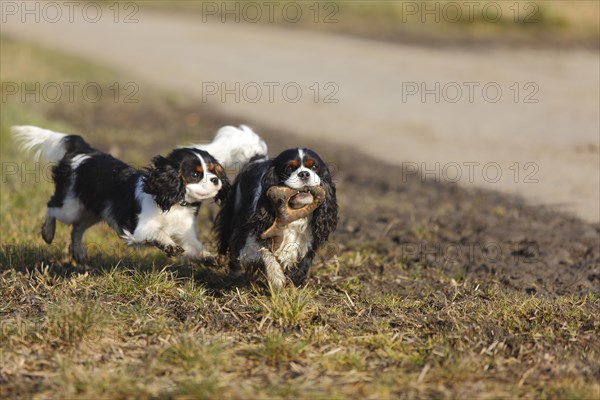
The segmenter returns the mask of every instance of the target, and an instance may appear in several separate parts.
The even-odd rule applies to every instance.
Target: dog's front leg
[[[178,235],[178,240],[184,250],[183,255],[185,257],[192,259],[200,260],[205,259],[210,259],[214,258],[210,252],[206,250],[203,244],[197,237],[195,224],[191,223],[187,228],[182,235]]]
[[[185,250],[180,246],[169,236],[162,232],[161,226],[157,224],[145,224],[139,223],[133,234],[125,233],[124,237],[130,245],[151,245],[156,247],[165,253],[168,257],[174,257],[183,254]]]
[[[205,250],[204,245],[198,239],[194,238],[193,240],[187,238],[183,240],[181,244],[184,251],[182,256],[192,259],[200,260],[205,259],[209,259],[214,258],[213,256],[209,251]]]
[[[294,285],[298,287],[304,285],[310,268],[312,264],[315,253],[313,250],[309,250],[309,252],[305,256],[298,264],[296,267],[291,270],[290,274],[290,278],[294,284]]]
[[[259,249],[259,253],[265,267],[265,273],[269,282],[274,289],[280,289],[284,287],[286,282],[286,278],[282,268],[280,264],[276,258],[271,251],[263,247],[264,248]]]

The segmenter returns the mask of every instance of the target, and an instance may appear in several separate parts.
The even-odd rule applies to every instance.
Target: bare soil
[[[413,282],[405,276],[412,270],[428,270],[437,275],[489,285],[498,284],[518,291],[545,296],[570,294],[600,293],[600,224],[589,223],[571,215],[554,211],[542,206],[532,206],[520,198],[485,189],[467,188],[452,184],[422,179],[419,175],[409,174],[399,166],[387,164],[350,148],[313,139],[298,137],[257,124],[251,124],[269,144],[271,157],[287,147],[306,146],[317,151],[330,165],[337,185],[341,214],[339,228],[321,255],[321,261],[328,261],[333,255],[351,252],[361,253],[364,257],[360,274],[373,275],[371,290],[401,295],[405,291],[414,291]],[[154,154],[166,152],[174,146],[188,143],[209,141],[219,126],[249,121],[235,121],[201,105],[154,99],[146,99],[132,109],[109,103],[90,107],[85,113],[60,106],[49,109],[49,118],[68,121],[88,134],[91,142],[126,157],[129,147],[126,136],[115,141],[105,141],[99,133],[113,129],[141,131],[145,129],[164,132],[164,136],[155,138],[144,148],[148,161]],[[196,125],[185,122],[200,114],[201,118]]]

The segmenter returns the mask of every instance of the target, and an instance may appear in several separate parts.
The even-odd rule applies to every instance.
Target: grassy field
[[[600,291],[598,227],[496,194],[417,180],[392,186],[373,177],[397,176],[393,168],[368,159],[371,171],[352,169],[358,154],[324,144],[316,149],[336,166],[342,218],[340,228],[314,266],[307,287],[272,293],[263,284],[231,286],[225,269],[167,259],[156,250],[129,249],[105,226],[94,227],[86,236],[92,258],[89,265],[73,265],[66,256],[68,229],[58,225],[56,245],[46,246],[38,233],[52,185],[41,173],[18,152],[7,131],[11,124],[36,124],[65,131],[82,133],[94,145],[139,165],[177,145],[208,140],[219,125],[230,122],[191,99],[176,98],[141,84],[137,103],[115,102],[111,95],[94,102],[24,101],[3,91],[0,133],[2,162],[0,284],[0,398],[425,398],[527,398],[594,399],[600,392]],[[2,42],[2,82],[96,82],[109,93],[112,84],[129,81],[108,69],[4,38]],[[497,263],[482,261],[486,254],[456,258],[440,257],[440,245],[482,240],[498,242],[504,253]],[[275,154],[279,148],[296,145],[297,139],[260,128]],[[509,242],[523,243],[525,238],[539,244],[538,262],[526,264],[521,258],[532,258],[527,247],[506,251]],[[209,213],[206,209],[200,214],[201,237],[211,244]],[[405,243],[425,244],[435,250],[399,251]]]
[[[140,7],[146,9],[168,10],[201,15],[218,21],[275,24],[289,28],[309,29],[398,42],[445,46],[452,45],[486,46],[490,45],[583,47],[597,50],[600,43],[600,4],[595,1],[582,0],[498,1],[486,0],[474,2],[449,0],[429,1],[380,0],[348,1],[286,1],[271,2],[272,9],[259,2],[259,7],[249,6],[242,1],[217,2],[183,1],[138,1]]]

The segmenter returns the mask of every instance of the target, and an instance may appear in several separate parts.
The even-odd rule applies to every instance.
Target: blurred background
[[[487,188],[524,197],[530,204],[543,204],[596,223],[600,218],[599,3],[595,1],[313,1],[121,2],[108,1],[42,2],[2,1],[2,154],[5,161],[14,160],[7,127],[12,124],[34,124],[90,135],[91,142],[121,158],[144,165],[151,155],[185,143],[209,141],[219,125],[247,123],[272,142],[271,156],[284,147],[311,145],[335,166],[348,148],[389,165],[402,166],[390,172],[388,179],[397,183],[413,178]],[[358,159],[351,165],[368,172],[369,165]]]
[[[596,1],[181,1],[0,1],[0,398],[501,398],[598,399],[600,303],[600,90],[599,47],[600,3]],[[104,223],[86,231],[85,242],[91,260],[83,265],[72,262],[65,248],[70,244],[69,228],[59,225],[51,246],[40,239],[40,228],[53,187],[49,162],[35,162],[18,149],[10,135],[10,125],[29,124],[81,135],[94,146],[140,168],[177,146],[210,141],[220,126],[249,124],[267,141],[272,157],[286,147],[308,146],[317,151],[333,171],[340,211],[338,228],[316,257],[306,289],[287,288],[277,295],[259,286],[232,283],[226,266],[171,258],[152,248],[129,247]],[[215,204],[200,209],[198,234],[210,252],[215,250],[212,220]]]

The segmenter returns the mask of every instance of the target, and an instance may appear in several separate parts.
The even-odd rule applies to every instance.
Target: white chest
[[[168,234],[177,236],[177,235],[182,233],[182,230],[186,230],[189,226],[193,224],[195,220],[194,210],[189,207],[177,206],[172,207],[168,212],[163,212],[159,214],[160,226],[161,224],[163,230]]]
[[[309,227],[309,218],[303,218],[289,224],[284,231],[282,243],[274,253],[275,256],[283,267],[287,269],[298,263],[306,254],[310,250],[312,242],[312,233]]]
[[[175,205],[169,210],[165,212],[158,207],[151,196],[142,192],[137,196],[141,206],[141,211],[138,217],[139,221],[139,225],[148,225],[155,229],[159,229],[169,235],[176,235],[195,223],[195,213],[194,208]]]

